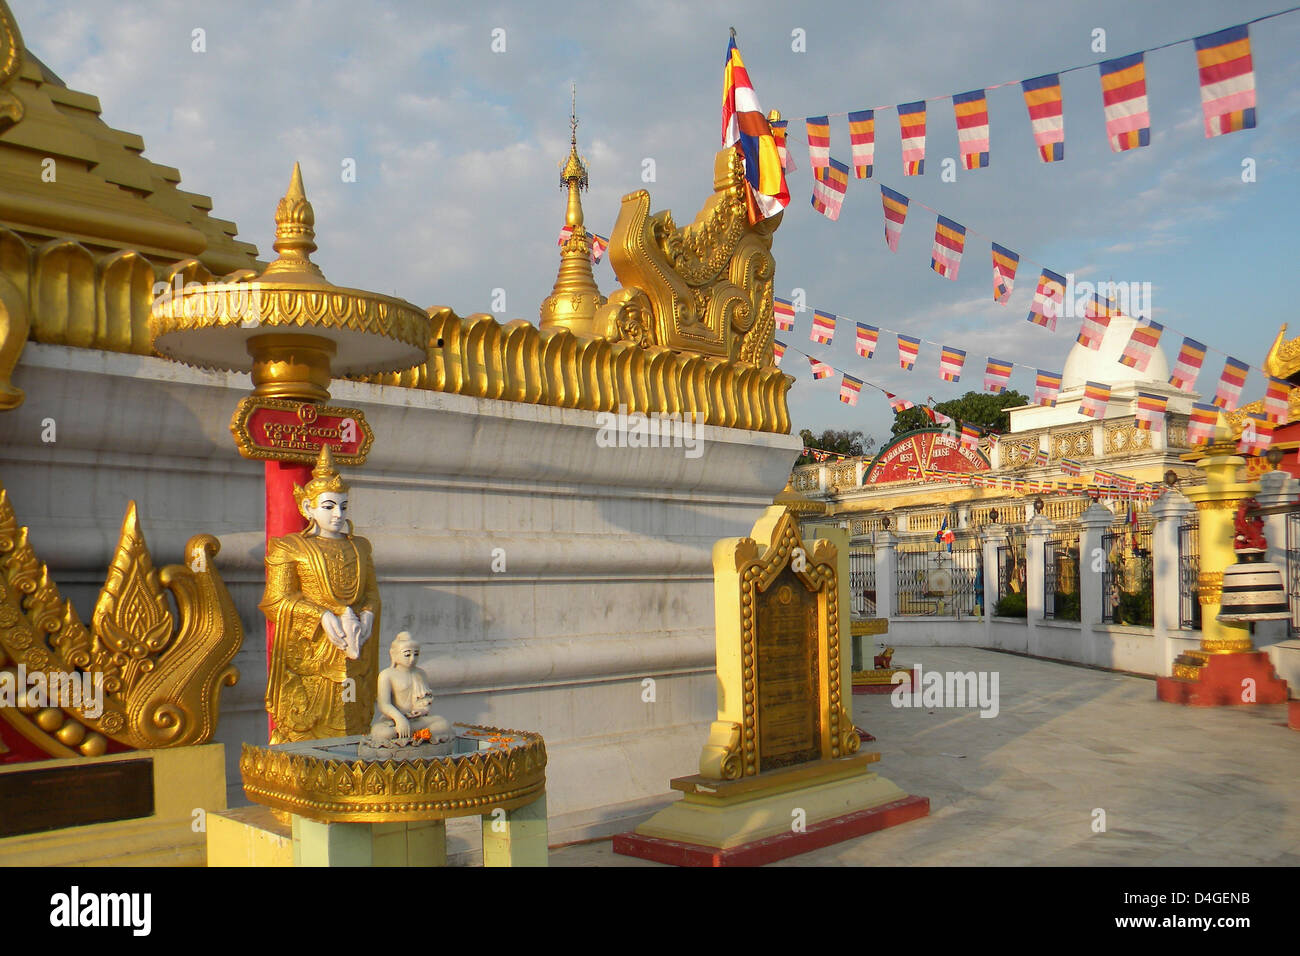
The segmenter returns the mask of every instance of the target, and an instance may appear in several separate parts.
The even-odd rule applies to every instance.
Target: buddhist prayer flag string
[[[587,236],[590,241],[590,259],[598,264],[608,248],[609,240],[592,232],[587,232]],[[563,247],[573,234],[573,227],[567,224],[561,228],[557,240],[557,245]]]
[[[1217,406],[1227,411],[1232,411],[1236,409],[1248,372],[1248,365],[1230,356],[1226,360],[1224,369],[1221,375],[1213,402]]]
[[[787,146],[788,120],[772,120],[771,125],[774,139],[782,166],[787,172],[794,172],[797,168]]]
[[[850,405],[856,405],[863,385],[863,381],[843,372],[841,386],[839,396],[840,401]]]
[[[820,213],[833,221],[838,219],[847,190],[848,182],[848,167],[831,157],[828,166],[820,172],[814,182],[811,204]]]
[[[1235,131],[1254,128],[1256,124],[1256,108],[1255,86],[1248,25],[1241,25],[1196,38],[1195,43],[1206,138],[1212,137]]]
[[[830,131],[829,118],[824,115],[816,117],[807,117],[805,122],[809,147],[810,165],[815,177],[829,165]]]
[[[914,408],[916,404],[887,391],[884,393],[891,408],[896,414],[907,409]]]
[[[737,147],[743,159],[745,174],[747,215],[751,225],[775,216],[788,206],[790,197],[784,171],[770,124],[762,110],[733,36],[729,40],[724,67],[724,85],[722,115],[722,148]]]
[[[1207,443],[1212,440],[1219,413],[1218,407],[1211,403],[1198,403],[1193,403],[1187,429],[1188,444],[1195,446]]]
[[[1008,386],[1014,363],[990,357],[987,361],[984,382],[984,390],[994,394],[998,394],[1006,390]]]
[[[919,354],[920,338],[897,333],[897,339],[900,367],[904,370],[912,370]]]
[[[882,185],[881,190],[884,223],[885,239],[890,250],[896,252],[907,215],[909,203],[909,198]]]
[[[937,219],[932,255],[931,269],[940,275],[953,280],[957,278],[965,243],[966,231],[965,227],[940,215]]]
[[[1094,351],[1099,350],[1112,316],[1110,304],[1102,299],[1101,294],[1093,294],[1087,302],[1077,338],[1077,342]]]
[[[1162,431],[1168,398],[1161,395],[1139,391],[1137,395],[1136,422],[1138,428],[1151,431]]]
[[[831,343],[834,334],[836,322],[836,316],[831,313],[818,310],[814,312],[814,316],[809,340],[825,344]]]
[[[795,313],[793,303],[789,300],[773,296],[775,325],[778,330],[789,331],[794,329]]]
[[[778,340],[774,340],[773,350],[774,364],[779,367],[786,351],[787,346]]]
[[[1111,392],[1111,387],[1105,384],[1088,381],[1085,384],[1084,393],[1078,409],[1079,413],[1092,418],[1104,418]]]
[[[1020,259],[1019,255],[993,241],[991,245],[993,276],[993,297],[995,302],[1006,304],[1013,289],[1015,276]]]
[[[1054,73],[1022,81],[1022,90],[1029,115],[1034,138],[1041,159],[1048,163],[1062,160],[1064,156],[1063,103],[1059,74]]]
[[[926,141],[926,104],[924,100],[898,105],[897,110],[899,118],[902,147],[903,172],[905,176],[922,175],[924,171],[924,164]]]
[[[1205,345],[1189,337],[1184,337],[1176,362],[1175,367],[1169,379],[1170,384],[1185,392],[1193,391],[1196,380],[1205,358],[1207,350]]]
[[[872,358],[878,342],[879,328],[858,321],[856,325],[856,338],[855,347],[858,355],[868,359]]]
[[[1268,450],[1272,443],[1274,432],[1274,424],[1268,421],[1262,413],[1250,412],[1243,421],[1241,436],[1238,446],[1238,451],[1243,454],[1258,455]]]
[[[939,372],[941,379],[948,382],[958,382],[963,368],[967,353],[963,350],[944,345],[941,350]]]
[[[1064,277],[1047,269],[1042,269],[1035,294],[1027,320],[1054,331],[1057,317],[1060,313],[1064,297],[1065,281]]]
[[[1267,388],[1264,400],[1264,414],[1269,421],[1276,423],[1285,422],[1288,417],[1288,411],[1290,387],[1288,382],[1268,375]]]
[[[989,125],[986,94],[984,89],[953,95],[953,103],[960,151],[964,168],[968,170],[987,167],[989,163]]]
[[[1037,372],[1035,388],[1033,399],[1034,404],[1055,407],[1061,387],[1062,374],[1039,369]]]
[[[873,172],[875,143],[874,126],[874,109],[848,113],[851,150],[851,161],[854,167],[856,178],[861,179],[870,178]]]
[[[813,379],[818,380],[829,377],[833,374],[833,368],[828,364],[822,362],[812,356],[808,356],[811,364]]]
[[[1082,464],[1078,460],[1070,459],[1062,459],[1060,463],[1060,467],[1063,474],[1076,477],[1080,475],[1082,470]]]
[[[1157,348],[1164,326],[1149,320],[1146,324],[1137,324],[1119,360],[1123,364],[1142,372],[1147,371],[1153,352]]]
[[[968,425],[962,424],[960,436],[960,443],[961,447],[971,450],[977,450],[979,445],[979,434],[975,429]]]
[[[1150,121],[1146,88],[1144,53],[1137,53],[1132,55],[1109,60],[1099,64],[1100,76],[1107,133],[1112,151],[1119,152],[1150,145]]]

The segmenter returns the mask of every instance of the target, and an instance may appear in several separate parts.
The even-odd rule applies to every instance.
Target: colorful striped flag
[[[912,370],[919,354],[920,339],[899,333],[897,339],[900,367],[904,370]]]
[[[824,344],[830,344],[834,334],[836,322],[836,316],[832,313],[815,310],[810,336],[810,340]]]
[[[916,404],[906,399],[900,398],[894,394],[886,391],[884,393],[890,405],[893,412],[897,413],[915,407]]]
[[[1212,137],[1235,131],[1254,128],[1256,124],[1256,96],[1248,26],[1241,25],[1196,38],[1194,42],[1197,58],[1206,138]]]
[[[1109,385],[1087,381],[1085,385],[1084,393],[1077,411],[1086,416],[1096,418],[1104,418],[1112,389]]]
[[[1190,392],[1194,390],[1194,386],[1207,352],[1205,345],[1189,337],[1184,337],[1169,383],[1185,392]]]
[[[885,239],[890,250],[896,252],[908,211],[909,198],[882,185],[881,191],[884,220]]]
[[[966,231],[965,227],[939,214],[937,221],[932,254],[931,269],[940,275],[956,281],[966,239]]]
[[[1059,74],[1049,74],[1021,82],[1022,90],[1031,121],[1031,126],[1041,159],[1045,162],[1063,161],[1064,154],[1063,105]]]
[[[598,264],[608,248],[609,239],[589,231],[585,233],[590,241],[590,259]],[[573,234],[573,227],[567,224],[561,228],[557,240],[557,245],[563,247]]]
[[[851,149],[851,161],[854,167],[856,178],[863,179],[872,177],[874,162],[874,110],[864,110],[848,113]]]
[[[923,406],[922,409],[932,423],[942,426],[946,426],[954,423],[952,418],[928,406]]]
[[[1119,360],[1121,364],[1145,373],[1162,334],[1163,326],[1153,321],[1136,325],[1125,349]]]
[[[984,382],[984,390],[994,394],[998,394],[1006,390],[1015,363],[990,357],[987,361]]]
[[[778,340],[774,340],[773,348],[774,364],[779,367],[786,351],[787,346]]]
[[[1145,76],[1144,53],[1137,53],[1103,62],[1099,66],[1107,133],[1112,150],[1118,152],[1150,145],[1150,121]]]
[[[724,86],[722,112],[722,148],[736,147],[742,158],[745,171],[747,216],[751,225],[770,218],[783,211],[790,202],[790,195],[770,124],[761,107],[733,36],[729,41],[724,66]]]
[[[1113,314],[1110,303],[1103,300],[1100,294],[1093,294],[1085,307],[1085,313],[1081,321],[1081,327],[1077,337],[1078,342],[1095,351],[1099,350]]]
[[[962,424],[959,441],[961,447],[971,450],[978,450],[979,444],[979,434],[976,429],[968,425]]]
[[[789,121],[783,119],[771,120],[771,126],[778,153],[783,168],[788,172],[794,172],[797,168],[787,145],[788,127]]]
[[[958,382],[963,368],[967,353],[963,350],[945,345],[941,349],[939,373],[942,380],[950,382]]]
[[[840,214],[844,197],[847,191],[848,179],[848,167],[831,157],[827,167],[815,176],[811,204],[817,211],[833,221],[837,220]]]
[[[1044,268],[1039,279],[1033,302],[1027,320],[1035,324],[1046,327],[1055,332],[1057,317],[1060,313],[1064,298],[1065,278]]]
[[[1269,421],[1276,423],[1285,422],[1288,417],[1290,384],[1286,381],[1268,375],[1267,389],[1264,399],[1264,414]]]
[[[863,383],[863,381],[843,372],[839,398],[841,402],[854,406],[857,404]]]
[[[834,370],[829,364],[824,363],[809,355],[809,360],[811,364],[813,377],[816,380],[826,378],[832,375]]]
[[[1061,388],[1062,374],[1038,369],[1037,373],[1033,403],[1037,405],[1043,405],[1054,407]]]
[[[829,117],[824,116],[808,117],[805,121],[809,146],[810,164],[815,177],[823,170],[829,166],[830,130]]]
[[[1038,467],[1046,467],[1049,462],[1049,453],[1045,450],[1040,449],[1036,454],[1034,458],[1034,464]]]
[[[1153,431],[1162,431],[1168,402],[1168,398],[1157,394],[1138,391],[1137,398],[1136,423],[1139,429]]]
[[[1218,385],[1215,396],[1212,400],[1215,405],[1227,411],[1232,411],[1236,409],[1249,369],[1248,365],[1228,355]]]
[[[1198,403],[1193,403],[1187,430],[1187,436],[1189,444],[1194,447],[1210,442],[1213,438],[1219,415],[1219,408],[1211,403]]]
[[[993,272],[993,297],[995,302],[1006,303],[1012,291],[1019,260],[1019,255],[994,242],[991,244]]]
[[[1259,455],[1268,450],[1272,443],[1275,426],[1262,413],[1250,412],[1244,420],[1240,440],[1237,447],[1239,453],[1249,455]]]
[[[858,355],[868,359],[872,358],[878,342],[879,328],[858,321],[856,325],[856,351]]]
[[[902,143],[903,173],[907,176],[920,175],[924,174],[924,162],[926,143],[926,104],[924,100],[911,103],[897,105]]]
[[[964,167],[968,170],[987,167],[989,163],[989,123],[985,90],[981,89],[953,96],[954,109],[960,150]]]
[[[1060,463],[1060,467],[1063,474],[1070,476],[1076,477],[1080,475],[1082,470],[1082,463],[1074,459],[1063,459]]]
[[[794,330],[795,312],[792,301],[777,297],[773,298],[776,329],[785,331]]]

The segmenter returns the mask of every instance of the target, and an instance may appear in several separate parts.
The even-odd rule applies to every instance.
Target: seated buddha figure
[[[377,704],[381,718],[371,726],[370,741],[375,745],[383,745],[394,741],[404,743],[411,739],[426,739],[433,744],[445,743],[453,737],[450,721],[431,713],[433,697],[425,672],[418,666],[419,647],[408,632],[403,631],[396,635],[390,647],[391,666],[380,672],[377,687]]]
[[[306,487],[293,486],[294,497],[308,524],[306,530],[270,540],[266,558],[266,590],[260,607],[274,627],[265,706],[275,724],[271,744],[363,734],[369,729],[374,706],[378,645],[369,638],[379,623],[381,604],[369,541],[353,535],[347,515],[349,487],[334,468],[328,445],[323,448]]]

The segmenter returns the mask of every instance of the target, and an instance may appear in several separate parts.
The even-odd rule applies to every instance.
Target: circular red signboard
[[[919,479],[923,471],[938,470],[966,473],[972,473],[989,470],[991,466],[986,456],[979,451],[961,447],[956,434],[939,428],[912,431],[901,435],[887,445],[876,455],[864,476],[863,486]]]

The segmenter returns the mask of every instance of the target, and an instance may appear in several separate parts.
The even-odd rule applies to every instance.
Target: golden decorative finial
[[[275,217],[276,227],[273,247],[279,254],[279,258],[268,266],[263,275],[288,272],[300,273],[306,272],[321,276],[321,271],[310,259],[310,254],[316,250],[314,226],[314,210],[306,197],[299,164],[295,162],[289,187],[277,206]]]

